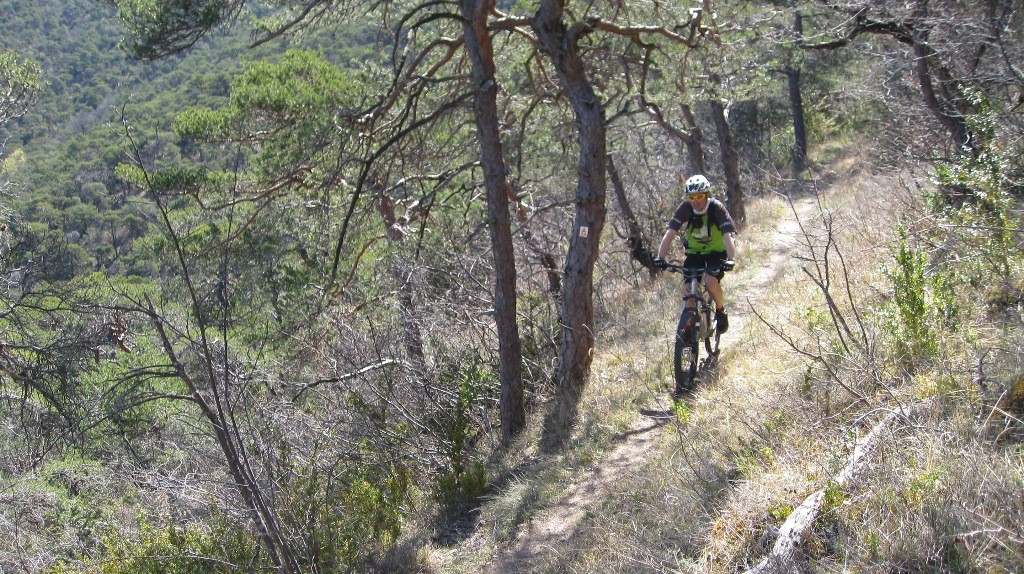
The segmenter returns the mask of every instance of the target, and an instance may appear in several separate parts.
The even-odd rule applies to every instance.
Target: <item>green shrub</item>
[[[980,112],[967,118],[981,148],[975,153],[966,155],[954,162],[938,165],[937,170],[938,183],[945,193],[960,193],[962,200],[951,206],[946,203],[938,205],[963,232],[961,239],[964,249],[970,250],[968,257],[983,263],[986,272],[1006,278],[1019,269],[1020,259],[1017,244],[1020,232],[1014,213],[1016,202],[1013,195],[1014,186],[1021,174],[1014,174],[1014,158],[1020,154],[1012,145],[1005,148],[997,138],[997,119],[989,104],[979,92],[968,91],[965,95]]]
[[[901,230],[901,240],[894,254],[895,268],[888,271],[888,275],[893,287],[893,302],[895,309],[896,344],[897,356],[903,364],[911,370],[916,362],[933,358],[937,352],[937,340],[928,320],[928,285],[926,277],[926,258],[924,254],[908,245],[905,230]]]
[[[402,466],[376,468],[354,463],[344,474],[334,475],[307,468],[302,475],[282,477],[276,498],[282,532],[306,570],[320,572],[361,572],[394,547],[402,528],[402,507],[411,487],[410,473]],[[241,572],[273,571],[273,565],[258,537],[243,525],[232,524],[215,513],[206,524],[171,525],[159,528],[145,523],[137,534],[129,535],[112,531],[102,536],[99,553],[88,553],[52,568],[54,574],[85,572],[96,574],[215,574]]]
[[[102,538],[102,554],[84,557],[81,563],[62,563],[49,570],[54,574],[67,574],[85,572],[92,574],[218,574],[248,572],[269,569],[270,565],[262,562],[257,542],[244,532],[221,523],[216,529],[208,530],[195,525],[172,526],[159,528],[144,524],[136,536],[127,536],[117,532],[111,532]]]
[[[349,478],[348,484],[338,492],[325,492],[322,499],[311,495],[309,502],[319,508],[318,524],[309,530],[315,535],[312,541],[314,548],[313,555],[317,571],[359,571],[361,567],[379,558],[395,545],[402,528],[402,506],[411,487],[410,474],[405,467],[396,466],[389,469],[366,469]]]
[[[368,443],[360,444],[355,453],[334,461],[331,456],[315,457],[320,463],[310,464],[309,454],[298,454],[283,443],[277,455],[275,506],[279,509],[281,530],[306,569],[315,572],[361,572],[393,548],[402,530],[405,504],[409,499],[412,482],[410,469],[400,460],[389,460]]]
[[[442,373],[441,382],[449,386],[456,386],[455,399],[439,423],[446,466],[436,480],[433,495],[439,502],[450,504],[466,500],[474,500],[483,494],[487,486],[487,473],[483,464],[473,459],[471,444],[479,429],[472,415],[473,410],[490,395],[494,394],[497,388],[496,378],[479,355],[463,355],[459,360],[453,362],[446,372]]]

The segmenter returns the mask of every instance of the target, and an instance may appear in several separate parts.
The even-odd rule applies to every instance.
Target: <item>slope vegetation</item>
[[[863,162],[839,161],[832,165],[832,174],[799,193],[755,199],[740,245],[740,267],[727,279],[732,321],[719,364],[708,366],[693,398],[671,405],[670,334],[676,320],[678,283],[664,278],[636,289],[624,288],[607,309],[607,325],[574,449],[556,460],[543,459],[525,439],[518,463],[455,543],[441,536],[431,545],[426,569],[438,572],[737,572],[753,568],[769,556],[784,523],[813,494],[818,512],[789,561],[774,571],[908,568],[923,572],[969,571],[978,564],[1010,572],[1021,565],[1020,493],[1012,489],[1024,479],[1017,416],[992,396],[992,385],[1006,393],[1020,393],[1020,297],[1010,315],[998,304],[959,307],[960,328],[935,329],[935,354],[912,364],[905,351],[908,335],[895,303],[903,295],[908,238],[897,230],[913,218],[920,241],[937,222],[920,219],[923,207],[908,189],[894,194],[893,209],[879,214],[869,196],[845,183],[854,179],[870,182],[868,188],[902,189],[898,175],[863,172]],[[854,449],[877,424],[870,449],[858,449],[856,473],[851,472]],[[646,409],[675,411],[672,421],[640,415]],[[938,306],[935,287],[920,286]]]

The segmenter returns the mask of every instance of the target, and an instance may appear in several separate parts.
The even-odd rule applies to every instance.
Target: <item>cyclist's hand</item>
[[[667,262],[664,259],[660,258],[656,258],[653,262],[654,267],[658,269],[666,269],[668,266]]]
[[[733,260],[727,260],[722,263],[722,267],[723,271],[732,271],[737,263]]]

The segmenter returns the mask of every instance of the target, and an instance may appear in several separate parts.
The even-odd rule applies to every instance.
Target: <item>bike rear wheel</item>
[[[705,350],[709,356],[716,357],[719,353],[720,332],[718,330],[715,315],[709,306],[704,306],[703,311],[706,317],[706,323],[708,326],[707,333],[704,339]]]
[[[676,331],[674,350],[674,366],[675,394],[682,394],[693,389],[696,375],[699,349],[699,322],[691,309],[681,315]]]

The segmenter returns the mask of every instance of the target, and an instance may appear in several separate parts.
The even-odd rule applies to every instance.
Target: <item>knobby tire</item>
[[[676,395],[693,390],[697,369],[699,346],[699,320],[695,317],[691,322],[690,317],[695,314],[691,309],[682,313],[676,332],[674,351],[674,375],[676,386]],[[683,350],[690,348],[690,359],[688,364],[683,364],[684,355]],[[691,330],[687,338],[686,329]]]
[[[710,306],[704,306],[704,312],[707,318],[708,333],[704,340],[704,346],[709,357],[717,357],[719,352],[720,334],[717,327],[717,323],[715,319],[715,314],[711,312]]]

